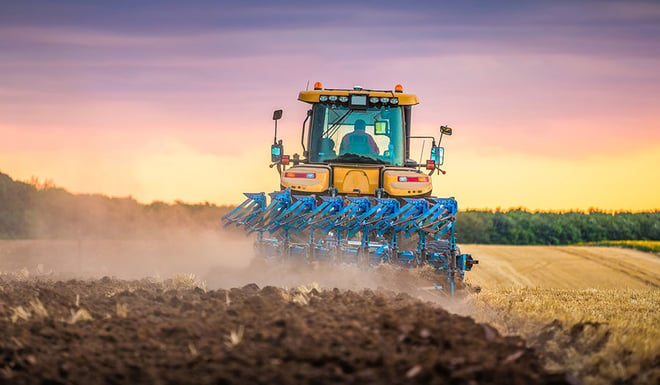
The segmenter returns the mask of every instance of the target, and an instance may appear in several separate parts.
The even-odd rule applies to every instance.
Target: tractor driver
[[[366,127],[365,120],[359,119],[354,122],[354,131],[344,136],[340,146],[340,154],[348,153],[361,154],[371,154],[375,155],[379,154],[379,149],[372,136],[365,131]]]

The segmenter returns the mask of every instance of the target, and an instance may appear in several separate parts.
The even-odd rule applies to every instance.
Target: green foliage
[[[181,202],[171,204],[156,202],[146,205],[141,204],[131,197],[113,198],[97,194],[82,194],[74,195],[63,189],[55,187],[52,183],[43,185],[14,181],[5,174],[0,173],[0,239],[100,239],[165,238],[184,231],[214,230],[218,229],[220,217],[229,211],[229,207],[208,204],[188,204]]]
[[[96,194],[75,195],[54,186],[53,182],[39,183],[36,179],[29,183],[15,181],[0,172],[0,239],[41,238],[59,238],[78,239],[83,238],[112,239],[166,237],[181,231],[214,230],[218,228],[220,218],[232,208],[208,204],[188,204],[178,201],[173,204],[159,202],[143,205],[131,197],[113,198]],[[660,211],[633,213],[628,212],[608,213],[601,211],[555,213],[549,212],[530,212],[519,208],[506,211],[482,211],[468,210],[458,214],[456,227],[457,239],[462,243],[499,244],[530,244],[547,245],[570,244],[608,240],[660,240]]]
[[[660,254],[660,241],[646,240],[619,240],[617,241],[601,241],[584,243],[584,245],[595,246],[608,246],[630,248],[639,250],[644,251],[656,253]]]
[[[634,213],[624,212],[608,213],[601,211],[555,213],[551,212],[529,212],[519,208],[507,211],[481,211],[471,210],[460,212],[457,217],[456,231],[458,239],[461,243],[510,244],[560,245],[609,240],[660,240],[660,211],[654,211]]]
[[[17,238],[22,237],[29,232],[30,226],[30,219],[33,215],[32,206],[37,191],[35,187],[26,183],[20,182],[15,182],[7,175],[0,173],[0,239]]]

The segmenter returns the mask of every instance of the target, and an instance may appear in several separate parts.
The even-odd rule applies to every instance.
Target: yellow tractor
[[[443,163],[444,149],[440,145],[443,136],[452,135],[452,129],[441,125],[439,138],[411,135],[411,110],[419,102],[416,95],[404,93],[402,85],[396,85],[393,90],[373,90],[356,87],[349,89],[327,89],[317,82],[312,90],[301,91],[297,100],[310,104],[301,134],[302,155],[286,155],[282,141],[277,139],[277,121],[282,117],[282,110],[274,111],[275,135],[271,150],[271,167],[276,167],[280,175],[281,190],[269,194],[270,200],[262,193],[246,193],[247,200],[223,218],[226,225],[235,224],[257,233],[256,248],[262,258],[295,260],[304,263],[323,261],[371,266],[387,263],[406,268],[429,266],[445,277],[448,288],[453,292],[456,280],[462,280],[465,272],[478,262],[468,254],[461,254],[455,242],[455,222],[457,207],[455,198],[432,198],[432,173],[446,173],[439,168]],[[429,159],[422,165],[410,159],[411,140],[424,139],[431,141]]]

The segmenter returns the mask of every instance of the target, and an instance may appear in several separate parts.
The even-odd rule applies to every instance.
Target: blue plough
[[[425,198],[415,199],[405,198],[401,201],[388,198],[327,196],[317,197],[313,195],[295,196],[288,189],[271,193],[269,204],[265,193],[246,193],[246,200],[222,218],[226,226],[233,224],[242,227],[250,233],[256,233],[256,249],[262,257],[281,260],[294,259],[308,262],[321,261],[352,264],[362,267],[379,265],[387,263],[406,268],[429,266],[446,277],[450,292],[454,293],[456,279],[463,281],[465,272],[478,262],[468,254],[461,254],[455,242],[455,220],[457,212],[457,204],[454,198]],[[413,250],[400,250],[400,240],[402,235],[407,239],[416,234],[417,244]]]

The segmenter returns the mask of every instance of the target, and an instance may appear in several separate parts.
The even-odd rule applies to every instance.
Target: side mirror
[[[283,110],[279,109],[281,110],[275,110],[273,113],[273,120],[279,120],[282,116]]]
[[[446,126],[441,126],[440,128],[441,134],[449,136],[453,135],[452,134],[452,129],[450,127]]]
[[[274,163],[280,163],[280,162],[282,158],[283,150],[283,146],[281,142],[279,143],[271,145],[271,162]]]
[[[432,146],[430,158],[434,162],[436,166],[442,165],[444,161],[444,148],[439,146],[434,146],[433,148]]]

